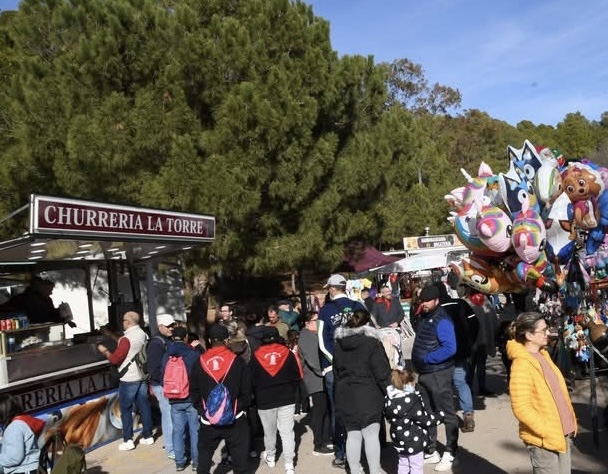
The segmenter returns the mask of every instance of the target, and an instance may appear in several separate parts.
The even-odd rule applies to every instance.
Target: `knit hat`
[[[208,333],[208,337],[210,341],[223,341],[229,338],[228,329],[224,325],[218,324],[214,324],[209,328]]]
[[[419,297],[419,301],[424,302],[439,299],[439,290],[436,286],[431,284],[432,285],[425,286],[422,290]]]

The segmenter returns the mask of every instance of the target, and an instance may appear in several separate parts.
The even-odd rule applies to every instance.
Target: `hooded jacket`
[[[541,365],[528,351],[524,345],[514,340],[509,340],[506,347],[508,356],[512,361],[509,386],[512,410],[519,423],[519,435],[523,442],[552,451],[566,452],[567,446],[560,419],[559,413],[550,388],[546,381]],[[552,361],[547,351],[541,348],[540,354],[546,359],[558,378],[560,387],[569,403],[569,408],[576,424],[576,419],[565,382],[561,373]]]
[[[363,326],[356,328],[350,328],[340,327],[336,329],[333,368],[335,388],[335,394],[336,416],[343,421],[347,431],[360,430],[373,423],[381,423],[386,389],[390,383],[390,365],[381,341],[382,332],[370,326]]]
[[[385,415],[390,424],[390,434],[393,445],[398,453],[409,456],[424,451],[428,444],[430,427],[441,423],[441,418],[435,416],[427,411],[420,392],[407,392],[390,385],[387,390],[387,395],[385,403]]]
[[[45,422],[26,414],[15,417],[4,430],[2,442],[2,449],[0,453],[0,466],[2,466],[2,471],[6,474],[35,471],[39,465],[40,450],[38,446],[38,438],[44,428]]]

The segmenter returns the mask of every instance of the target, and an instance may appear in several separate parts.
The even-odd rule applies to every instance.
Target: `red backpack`
[[[170,356],[166,365],[163,380],[163,394],[168,399],[185,399],[189,397],[189,381],[187,368],[182,357],[176,356]]]

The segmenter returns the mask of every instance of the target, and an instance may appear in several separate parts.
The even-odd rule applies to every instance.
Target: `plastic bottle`
[[[15,351],[15,337],[12,335],[11,334],[8,338],[8,345],[7,349],[9,353],[11,353]]]

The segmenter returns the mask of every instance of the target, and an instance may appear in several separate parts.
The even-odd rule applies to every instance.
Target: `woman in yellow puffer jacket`
[[[571,438],[576,434],[577,428],[576,418],[563,376],[551,359],[545,348],[548,342],[547,335],[548,328],[543,316],[535,312],[520,313],[514,324],[513,333],[514,339],[507,342],[507,353],[512,362],[509,388],[513,413],[519,422],[519,435],[529,451],[534,474],[569,474],[571,470]]]

